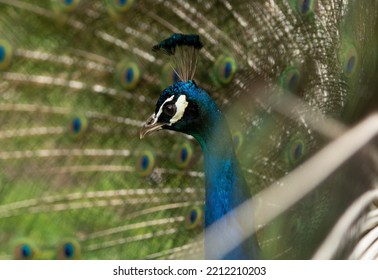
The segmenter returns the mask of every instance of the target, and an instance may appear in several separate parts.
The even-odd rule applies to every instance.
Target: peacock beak
[[[146,136],[156,131],[163,129],[163,127],[165,124],[166,123],[157,122],[157,120],[154,113],[151,116],[146,122],[143,126],[140,131],[140,139],[142,139]]]

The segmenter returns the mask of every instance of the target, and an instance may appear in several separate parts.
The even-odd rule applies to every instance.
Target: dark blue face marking
[[[127,4],[127,0],[120,0],[118,1],[120,6],[126,5]]]
[[[182,162],[185,162],[187,160],[188,156],[188,152],[186,148],[182,148],[184,149],[181,149],[181,158]]]
[[[23,257],[27,258],[31,256],[32,254],[32,249],[27,244],[23,244],[21,247],[21,253]]]
[[[64,0],[64,4],[66,5],[70,5],[73,4],[74,0]]]
[[[197,211],[196,210],[192,210],[190,214],[190,221],[192,224],[196,221],[197,217]]]
[[[66,243],[64,246],[64,253],[67,258],[72,258],[74,256],[75,250],[73,244],[69,243]]]
[[[232,66],[231,62],[227,62],[224,69],[224,78],[227,79],[229,78],[232,72]]]
[[[148,156],[144,155],[142,158],[141,162],[141,166],[143,170],[146,170],[147,169],[149,164],[149,160]]]
[[[301,11],[304,15],[305,14],[310,10],[311,2],[313,0],[304,0],[302,4]]]
[[[355,63],[355,56],[352,56],[348,61],[346,71],[348,72],[346,73],[351,73],[353,70]]]
[[[133,79],[134,75],[134,72],[132,68],[128,68],[126,74],[126,81],[127,83],[131,83]]]
[[[163,128],[182,132],[197,137],[199,132],[204,133],[201,129],[203,120],[204,120],[220,113],[215,104],[207,93],[196,85],[193,80],[190,80],[186,82],[180,81],[165,89],[160,96],[155,107],[155,116],[165,101],[173,96],[173,99],[169,101],[174,104],[181,95],[185,95],[186,101],[188,105],[185,111],[184,117],[172,125],[164,125]],[[169,124],[171,117],[164,112],[159,115],[158,122],[165,124]]]
[[[6,51],[4,46],[0,46],[0,62],[4,60],[5,60],[6,55]]]
[[[174,102],[177,100],[179,94],[182,92],[186,92],[190,87],[193,84],[190,82],[186,83],[182,82],[178,82],[169,87],[164,90],[157,102],[155,110],[155,114],[157,113],[160,108],[160,107],[164,102],[167,99],[171,96],[173,95],[178,96],[171,101]]]
[[[80,118],[74,118],[74,119],[72,123],[72,128],[74,133],[79,133],[81,129],[82,126]]]

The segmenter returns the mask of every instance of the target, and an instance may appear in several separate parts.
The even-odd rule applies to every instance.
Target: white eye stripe
[[[173,100],[174,96],[172,94],[172,96],[165,100],[163,104],[160,107],[155,117],[155,121],[153,122],[156,122],[159,118],[163,111],[163,108],[165,104],[166,103]]]
[[[171,118],[170,123],[171,125],[181,119],[184,114],[185,110],[189,103],[186,100],[186,96],[184,95],[180,95],[180,96],[176,102],[175,104],[176,108],[176,114]]]
[[[189,103],[186,100],[186,96],[184,95],[180,95],[175,104],[176,108],[176,112],[174,116],[170,119],[170,121],[169,125],[171,125],[175,123],[181,119],[184,114],[185,110]],[[154,118],[154,123],[156,123],[163,111],[164,105],[168,102],[172,101],[174,98],[173,94],[172,96],[165,100],[163,104],[160,107],[157,113]]]

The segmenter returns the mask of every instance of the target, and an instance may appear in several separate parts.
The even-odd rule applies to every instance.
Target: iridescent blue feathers
[[[172,36],[162,41],[158,44],[154,46],[153,47],[153,51],[156,51],[163,50],[169,55],[174,55],[176,50],[176,47],[183,46],[189,46],[199,50],[203,47],[203,44],[200,39],[199,35],[193,34],[188,35],[184,34],[173,34]]]

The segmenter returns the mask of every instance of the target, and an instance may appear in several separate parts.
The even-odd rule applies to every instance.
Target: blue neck
[[[232,139],[225,121],[221,118],[221,122],[213,127],[214,131],[209,134],[207,138],[203,139],[200,143],[203,151],[205,163],[206,189],[206,206],[205,227],[207,227],[225,215],[244,201],[249,198],[248,189],[240,170],[238,162],[234,153]]]
[[[205,218],[205,229],[213,223],[224,216],[250,197],[249,191],[239,166],[233,147],[232,139],[225,119],[220,111],[217,109],[212,111],[213,113],[208,123],[212,125],[203,129],[201,133],[193,136],[199,141],[203,151],[205,162],[206,191]],[[227,259],[256,259],[257,242],[253,239],[246,241],[223,258]],[[229,232],[222,232],[225,242],[238,238],[241,234],[238,229],[230,228]],[[205,247],[206,256],[212,255],[210,252],[217,249]],[[209,243],[205,241],[205,244]]]

